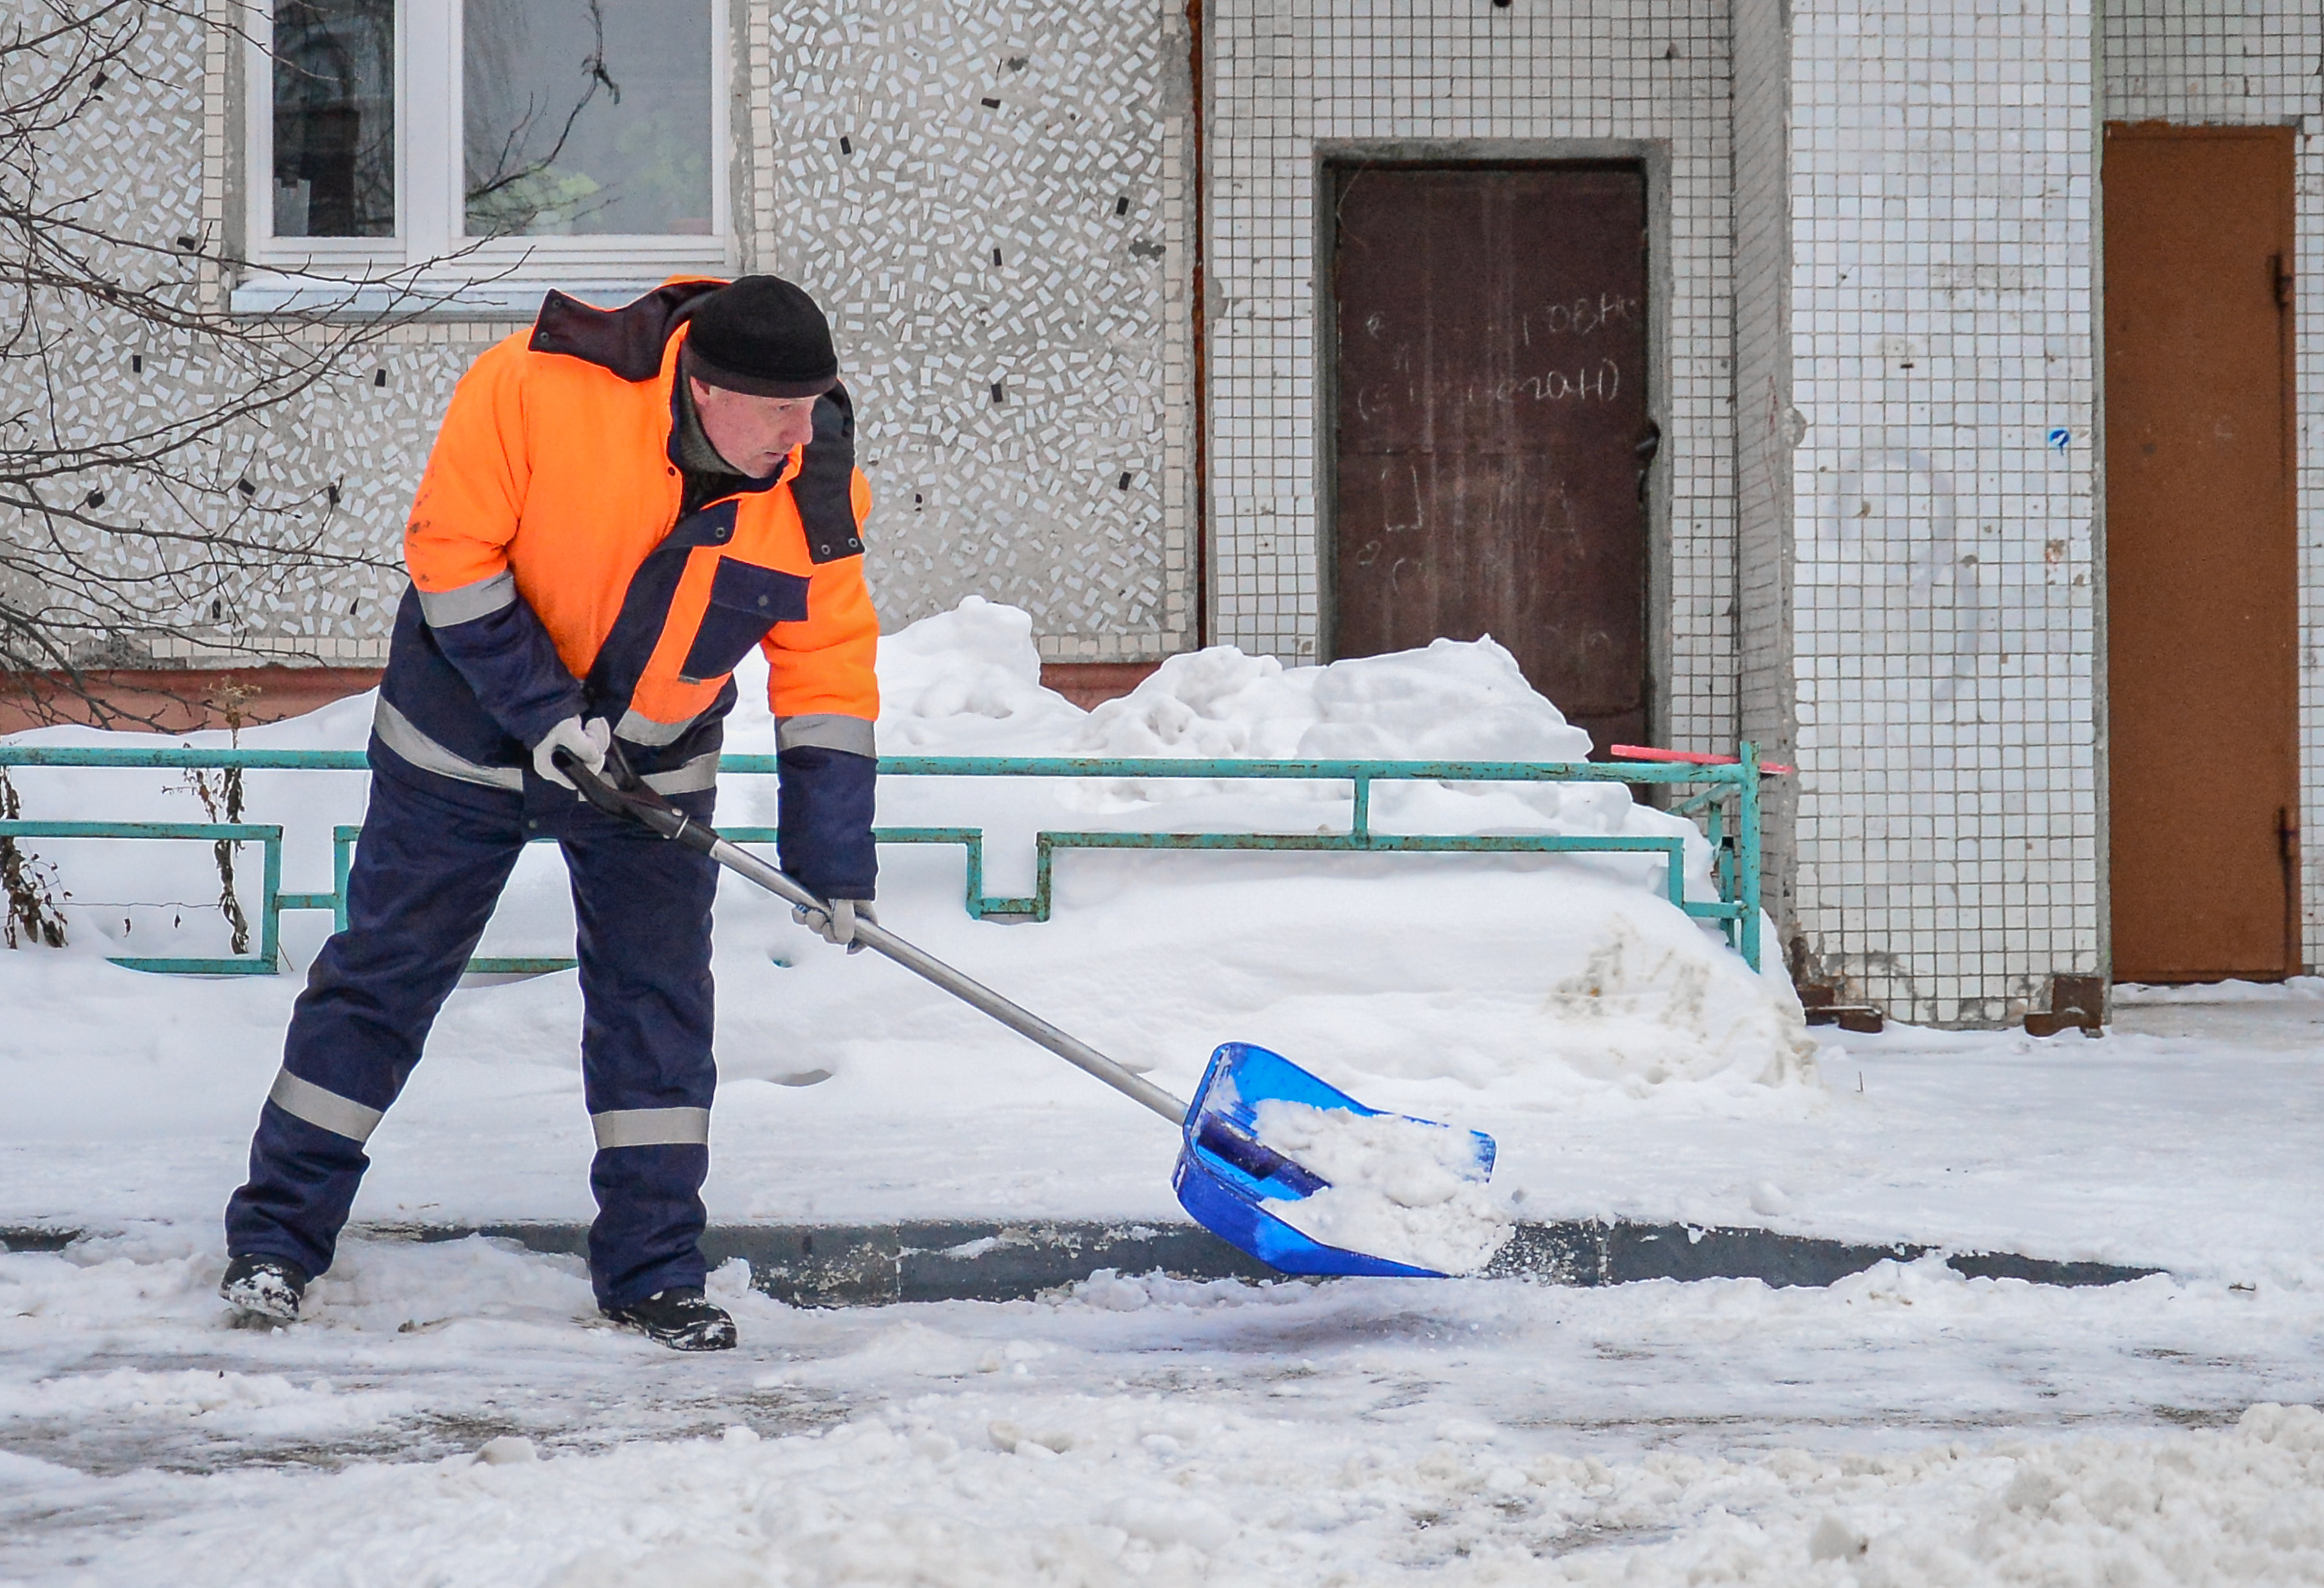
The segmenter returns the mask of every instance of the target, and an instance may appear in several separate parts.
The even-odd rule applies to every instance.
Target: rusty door
[[[2299,970],[2297,653],[2298,632],[2290,357],[2293,151],[2290,128],[2107,127],[2104,155],[2107,589],[2113,965],[2118,981],[2172,982],[2279,976]]]
[[[1488,633],[1513,651],[1528,679],[1597,743],[1643,742],[1648,731],[1647,542],[1643,484],[1656,439],[1647,411],[1646,200],[1643,171],[1629,166],[1430,167],[1361,165],[1333,171],[1331,277],[1336,405],[1332,642],[1335,656],[1372,654]]]

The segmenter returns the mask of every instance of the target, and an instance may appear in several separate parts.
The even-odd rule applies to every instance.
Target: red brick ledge
[[[79,693],[60,675],[42,673],[0,674],[0,734],[61,724],[88,724],[112,719],[107,725],[169,733],[262,724],[298,716],[375,687],[382,674],[377,668],[257,666],[233,669],[105,669],[84,673]]]
[[[62,723],[90,724],[109,713],[115,725],[175,734],[228,726],[233,717],[246,726],[300,715],[377,686],[381,669],[371,668],[262,666],[223,669],[103,669],[82,675],[87,699],[58,674],[0,674],[0,734]],[[1043,664],[1040,681],[1085,710],[1130,692],[1160,665],[1151,662],[1051,662]]]
[[[1085,711],[1107,700],[1129,694],[1160,667],[1159,661],[1134,662],[1043,662],[1040,675],[1042,685],[1061,694]]]

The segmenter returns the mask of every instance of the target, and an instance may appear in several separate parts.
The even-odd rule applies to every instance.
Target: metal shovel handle
[[[1177,1126],[1183,1126],[1188,1111],[1185,1103],[1089,1046],[891,932],[858,917],[853,938],[1105,1083]],[[786,873],[720,836],[712,826],[695,821],[616,762],[608,762],[622,783],[592,771],[567,752],[558,751],[556,764],[590,803],[606,813],[636,821],[669,839],[701,854],[795,906],[829,914],[829,906]]]

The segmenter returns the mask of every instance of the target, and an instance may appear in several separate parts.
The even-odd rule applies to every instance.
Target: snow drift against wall
[[[1663,863],[1622,858],[1070,854],[1059,862],[1057,922],[1073,926],[1073,943],[1044,946],[1142,966],[1141,996],[1194,1017],[1243,1014],[1355,1080],[1359,1075],[1460,1081],[1503,1097],[1545,1103],[1594,1082],[1640,1094],[1680,1081],[1779,1087],[1812,1077],[1812,1054],[1794,994],[1778,970],[1756,977],[1717,937],[1657,900]],[[882,752],[1186,757],[1581,760],[1591,747],[1490,640],[1296,669],[1222,646],[1171,659],[1130,695],[1084,714],[1041,685],[1027,614],[973,598],[882,641]],[[1029,890],[1031,835],[1039,829],[1344,831],[1348,785],[1149,779],[1031,782],[890,779],[882,788],[882,823],[982,823],[989,833],[988,887]],[[1688,844],[1688,896],[1711,899],[1711,849],[1690,821],[1635,804],[1618,784],[1512,785],[1377,784],[1373,823],[1379,831],[1677,836]],[[751,794],[771,821],[771,789]]]

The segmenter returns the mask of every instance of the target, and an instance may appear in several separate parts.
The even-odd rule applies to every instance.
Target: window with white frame
[[[252,261],[263,269],[236,296],[238,306],[316,296],[310,277],[422,268],[426,280],[447,288],[475,281],[521,292],[537,282],[641,282],[728,263],[724,38],[713,0],[266,0],[251,43],[246,210]]]

